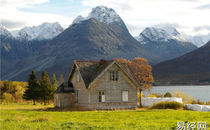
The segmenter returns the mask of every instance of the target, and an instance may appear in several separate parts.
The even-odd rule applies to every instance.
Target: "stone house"
[[[67,82],[60,85],[54,95],[54,101],[55,107],[71,107],[75,105],[84,107],[90,109],[120,109],[137,108],[137,89],[138,85],[127,63],[120,63],[113,60],[109,61],[101,60],[99,61],[75,61],[73,65],[70,73]]]

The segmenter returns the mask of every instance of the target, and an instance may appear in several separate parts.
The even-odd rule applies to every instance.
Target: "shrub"
[[[13,103],[14,101],[14,97],[9,93],[4,93],[3,96],[3,102],[6,103]]]
[[[174,91],[173,92],[173,96],[178,98],[182,98],[183,103],[186,104],[191,104],[193,100],[193,99],[192,95],[183,93],[184,92]]]
[[[192,104],[197,104],[204,105],[206,104],[198,99],[197,101],[195,100],[192,101]],[[208,102],[207,101],[207,103],[208,103]]]
[[[210,105],[210,101],[208,101],[207,100],[206,105]]]
[[[166,92],[168,93],[165,93],[164,97],[172,97],[172,94],[170,92]]]
[[[160,93],[152,93],[152,95],[155,95],[157,97],[162,97],[164,96]]]
[[[168,101],[164,102],[160,102],[155,104],[150,108],[157,109],[183,109],[184,107],[185,106],[181,103],[173,101]]]
[[[156,98],[156,96],[154,95],[150,95],[152,94],[148,95],[148,97],[152,97]]]

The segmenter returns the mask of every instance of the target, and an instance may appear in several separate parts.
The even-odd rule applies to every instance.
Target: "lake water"
[[[144,92],[146,96],[147,95],[153,93],[159,93],[166,94],[164,93],[168,92],[172,93],[174,91],[178,91],[183,92],[183,93],[192,95],[195,100],[200,99],[202,101],[210,101],[210,85],[201,86],[201,85],[199,86],[153,86],[152,90],[149,92]]]

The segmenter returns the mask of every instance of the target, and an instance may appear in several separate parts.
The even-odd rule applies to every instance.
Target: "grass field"
[[[44,106],[42,105],[25,105],[0,105],[0,129],[3,130],[11,129],[12,130],[35,129],[127,129],[132,130],[130,129],[151,130],[167,130],[176,129],[177,125],[177,122],[183,121],[188,122],[207,122],[207,128],[210,128],[210,112],[200,112],[181,110],[167,110],[147,109],[129,110],[107,111],[60,111],[52,109],[53,105]]]

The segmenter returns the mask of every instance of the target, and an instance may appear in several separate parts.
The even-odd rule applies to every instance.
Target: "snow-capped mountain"
[[[46,22],[38,26],[26,27],[23,28],[23,29],[16,31],[11,32],[14,37],[19,39],[30,40],[48,40],[53,38],[59,34],[63,31],[63,29],[59,23],[58,22],[52,23],[48,23]]]
[[[0,24],[0,35],[6,37],[12,37],[11,33],[5,28],[7,27],[4,27],[4,26]]]
[[[86,20],[87,18],[84,17],[80,15],[76,17],[72,23],[72,24],[79,23],[82,21]]]
[[[184,36],[187,40],[191,42],[198,47],[201,47],[202,46],[210,40],[210,33],[206,35],[201,35],[191,36],[187,36],[189,35]]]
[[[172,39],[180,41],[186,41],[186,40],[175,28],[171,27],[161,27],[163,28],[155,27],[148,27],[146,28],[141,32],[139,36],[136,37],[137,40],[142,44],[146,44],[145,40],[149,40],[153,42],[167,42]]]
[[[116,23],[120,24],[124,24],[122,20],[118,14],[111,8],[110,8],[103,6],[98,6],[92,9],[92,10],[87,17],[78,16],[73,22],[72,24],[79,23],[82,21],[92,18],[94,18],[99,21],[107,24]]]
[[[169,27],[165,26],[166,27],[160,26],[162,27],[148,27],[143,30],[137,38],[136,36],[137,41],[146,49],[150,51],[155,53],[158,56],[162,58],[162,60],[167,60],[178,57],[191,51],[197,48],[196,46],[189,42],[173,27]]]

